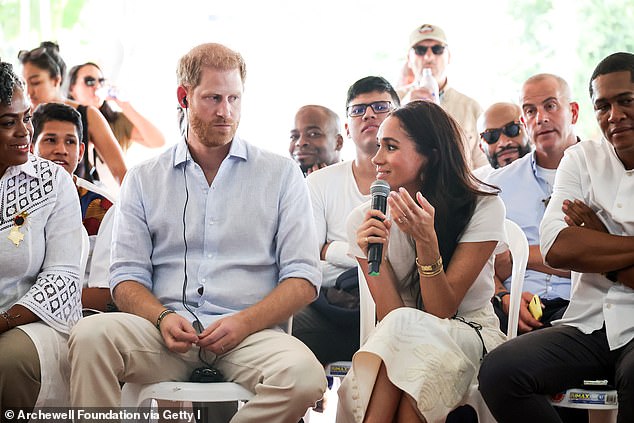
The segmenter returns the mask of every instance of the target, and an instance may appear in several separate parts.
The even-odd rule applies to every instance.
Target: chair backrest
[[[83,286],[87,283],[86,276],[86,271],[90,250],[90,241],[89,236],[86,230],[82,224],[81,229],[82,234],[81,247],[81,257],[79,273],[80,277],[80,285]]]
[[[512,258],[512,272],[511,281],[510,302],[507,333],[508,339],[514,338],[517,334],[522,292],[525,274],[529,253],[529,247],[527,239],[522,229],[514,222],[505,218],[505,227],[508,243]]]

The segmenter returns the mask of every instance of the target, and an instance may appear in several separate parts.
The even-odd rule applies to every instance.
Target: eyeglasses
[[[347,113],[349,117],[356,117],[363,116],[366,112],[367,108],[370,107],[375,113],[380,114],[387,113],[392,109],[392,105],[391,101],[378,101],[368,104],[360,104],[352,105],[347,107]]]
[[[23,63],[29,59],[36,59],[44,54],[46,54],[46,47],[42,46],[43,47],[39,47],[32,50],[23,50],[19,51],[18,56],[18,58],[22,64]]]
[[[521,127],[520,123],[512,121],[508,123],[501,128],[494,128],[488,129],[481,133],[480,136],[483,140],[489,144],[493,144],[498,141],[502,133],[508,137],[513,138],[518,136],[520,132]]]
[[[444,45],[437,44],[430,47],[426,46],[422,45],[417,45],[412,47],[416,55],[421,56],[425,56],[427,52],[428,49],[431,48],[432,53],[435,55],[441,55],[444,53],[446,46]]]
[[[102,77],[97,79],[91,76],[87,76],[83,78],[85,85],[89,87],[95,86],[97,82],[101,85],[105,85],[106,79]]]

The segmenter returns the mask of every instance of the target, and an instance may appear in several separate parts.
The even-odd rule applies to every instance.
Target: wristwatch
[[[502,304],[502,301],[503,297],[510,294],[510,292],[508,291],[500,291],[496,293],[493,298],[497,301],[501,308]]]

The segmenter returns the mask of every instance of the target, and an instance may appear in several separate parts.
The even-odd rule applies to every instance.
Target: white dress
[[[81,213],[76,190],[71,178],[65,170],[52,162],[29,155],[27,162],[21,165],[9,167],[0,180],[0,312],[8,310],[15,304],[23,305],[39,317],[41,321],[19,326],[31,339],[36,347],[40,361],[41,386],[36,406],[67,406],[69,396],[68,381],[67,337],[72,327],[81,317],[81,288],[79,275],[82,239]],[[25,237],[15,242],[8,236],[17,230]],[[16,216],[24,216],[24,222],[18,229],[16,225]]]
[[[392,311],[377,325],[367,341],[353,357],[353,366],[339,389],[339,406],[336,422],[362,422],[364,417],[381,363],[385,363],[389,379],[414,400],[421,415],[429,422],[444,422],[447,414],[463,402],[470,385],[475,382],[483,354],[483,343],[488,352],[507,339],[499,330],[499,323],[490,302],[494,289],[494,256],[508,248],[504,228],[505,208],[497,195],[479,198],[472,218],[460,238],[459,243],[469,242],[498,241],[497,247],[466,294],[458,309],[456,319],[442,319],[415,308],[415,291],[412,287],[415,273],[415,252],[412,240],[398,229],[397,225],[392,226],[387,255],[398,279],[401,296],[407,306]],[[353,233],[363,220],[364,213],[369,206],[365,204],[352,212],[349,218],[349,231]],[[364,257],[357,245],[351,247],[351,254]],[[479,334],[472,325],[480,327]]]

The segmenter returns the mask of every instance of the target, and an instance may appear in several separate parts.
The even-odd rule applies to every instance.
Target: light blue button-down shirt
[[[224,315],[242,310],[260,301],[285,279],[293,277],[307,279],[318,289],[321,284],[318,249],[309,194],[301,171],[291,159],[258,149],[235,136],[228,155],[222,163],[210,187],[201,167],[193,160],[183,140],[157,157],[129,170],[123,183],[116,211],[113,240],[110,288],[125,280],[135,280],[151,290],[163,305],[177,311],[191,321],[193,317],[186,311],[181,301],[185,277],[185,258],[187,265],[187,302],[205,326]]]
[[[539,227],[549,199],[552,193],[552,189],[546,181],[537,175],[535,151],[519,159],[507,166],[494,170],[485,181],[502,189],[500,195],[506,207],[507,218],[518,224],[526,235],[529,245],[539,245]],[[560,298],[570,300],[571,279],[527,269],[523,287],[523,291],[527,291],[546,299]],[[504,281],[505,287],[510,290],[511,277]]]

